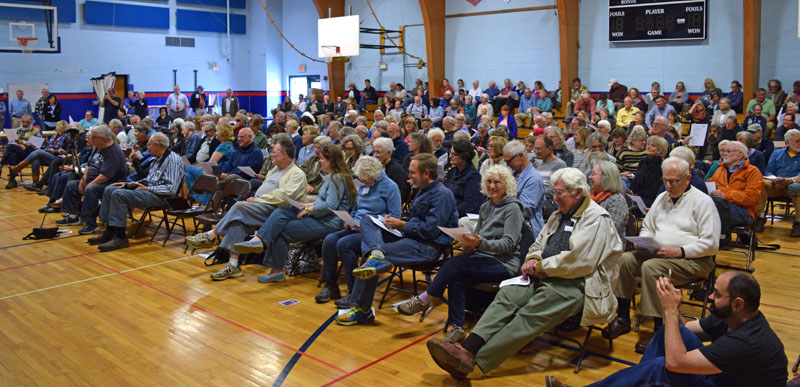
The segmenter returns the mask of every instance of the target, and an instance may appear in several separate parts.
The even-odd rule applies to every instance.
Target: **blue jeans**
[[[433,245],[417,241],[410,238],[401,238],[385,231],[368,219],[363,219],[360,225],[362,238],[361,249],[365,252],[375,249],[383,251],[387,259],[394,264],[399,265],[428,262],[436,259],[437,252]],[[351,305],[364,309],[370,309],[378,283],[378,275],[366,280],[355,280],[350,300]]]
[[[327,235],[336,231],[333,227],[327,226],[311,215],[307,215],[298,221],[297,217],[299,210],[293,207],[278,207],[269,217],[258,230],[256,234],[265,244],[267,252],[264,259],[264,264],[274,269],[283,270],[288,256],[288,244],[315,240],[323,238]]]
[[[692,375],[675,373],[667,370],[665,364],[664,328],[662,326],[654,337],[638,364],[614,373],[605,379],[589,385],[593,387],[610,386],[616,387],[625,386],[691,386],[695,387],[714,386],[713,377],[706,375]],[[681,336],[688,352],[703,346],[699,338],[685,327],[680,325]]]
[[[494,258],[478,253],[460,255],[448,260],[443,264],[426,291],[430,296],[439,297],[443,296],[445,288],[447,288],[449,300],[448,307],[448,320],[446,325],[455,325],[463,327],[465,323],[465,313],[466,291],[470,284],[482,282],[498,282],[511,277],[507,268]]]
[[[202,168],[195,166],[185,166],[185,182],[187,186],[187,189],[191,191],[191,189],[194,183],[199,177],[203,175],[203,171]],[[212,193],[200,194],[193,192],[190,195],[202,205],[207,205],[212,195]]]
[[[46,191],[46,196],[49,197],[51,202],[54,202],[63,196],[67,184],[71,175],[71,172],[62,172],[54,174]]]
[[[348,229],[343,229],[327,235],[323,241],[322,250],[323,264],[321,280],[329,286],[333,286],[337,284],[338,278],[338,273],[337,268],[339,259],[342,261],[343,268],[348,291],[353,289],[355,279],[351,273],[358,266],[358,258],[361,254],[361,233]]]
[[[729,203],[731,220],[731,224],[735,226],[749,226],[753,221],[752,217],[746,209],[733,203]]]
[[[41,164],[48,165],[56,158],[56,156],[44,150],[38,149],[29,154],[25,159],[27,161],[31,164],[33,175],[39,175]]]
[[[85,187],[83,197],[83,204],[81,207],[81,195],[79,191],[80,180],[72,180],[67,183],[63,196],[61,211],[73,215],[80,215],[80,220],[87,225],[96,225],[100,198],[104,198],[104,191],[109,184],[93,184]]]

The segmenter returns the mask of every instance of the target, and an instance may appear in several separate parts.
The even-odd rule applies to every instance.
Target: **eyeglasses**
[[[553,191],[553,195],[554,197],[559,196],[559,197],[565,194],[571,192],[568,190],[560,190],[554,189]]]
[[[687,176],[688,176],[688,174],[684,174],[684,175],[680,177],[677,179],[668,179],[662,178],[662,181],[664,182],[665,186],[666,184],[675,185],[677,184]]]
[[[355,150],[354,147],[344,147],[344,150],[347,151],[351,151]]]
[[[520,156],[520,154],[517,154],[511,157],[512,158],[506,159],[504,157],[504,160],[506,163],[507,164],[511,162],[513,160],[518,156]]]

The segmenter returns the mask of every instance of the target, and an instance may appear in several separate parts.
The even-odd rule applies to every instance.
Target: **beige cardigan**
[[[615,316],[617,304],[613,291],[618,277],[617,261],[621,255],[623,245],[617,234],[612,220],[608,213],[587,196],[573,217],[574,225],[569,241],[570,249],[542,260],[541,254],[550,236],[555,233],[560,223],[560,212],[556,211],[550,217],[526,255],[526,260],[537,259],[536,269],[537,273],[543,273],[548,277],[554,277],[571,279],[584,277],[585,281],[585,294],[584,307],[581,325],[585,326],[610,322]]]
[[[293,161],[281,175],[279,179],[279,187],[275,190],[254,199],[254,203],[259,203],[270,204],[276,206],[286,206],[288,203],[278,190],[282,192],[292,199],[302,203],[306,202],[306,186],[307,186],[305,173]],[[271,175],[277,171],[277,166],[274,166],[266,175],[265,180]]]

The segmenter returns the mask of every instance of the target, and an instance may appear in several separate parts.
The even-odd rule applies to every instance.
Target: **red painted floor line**
[[[256,335],[273,343],[295,352],[340,372],[346,374],[347,371],[297,349],[257,331],[240,324],[189,301],[180,297],[170,293],[153,285],[128,275],[101,263],[84,256],[82,258],[137,283],[176,300],[211,316],[229,324]]]
[[[800,312],[800,309],[796,309],[794,308],[776,305],[768,304],[762,302],[760,305],[772,307],[782,309],[793,311]]]
[[[9,267],[0,269],[0,272],[17,269],[32,266],[64,260],[80,257],[83,255],[91,255],[99,252],[92,252],[70,256],[49,260],[38,262]]]
[[[332,385],[338,382],[381,362],[410,347],[417,344],[422,341],[427,339],[441,331],[441,329],[437,329],[429,334],[418,339],[396,350],[361,367],[337,378],[332,381],[327,383],[323,385],[323,387]]]

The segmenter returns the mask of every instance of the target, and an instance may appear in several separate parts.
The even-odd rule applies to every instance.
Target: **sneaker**
[[[351,295],[349,292],[348,294],[338,299],[334,302],[335,306],[339,309],[347,309],[353,307],[350,303]]]
[[[69,215],[64,218],[65,219],[58,220],[54,223],[57,225],[62,226],[71,226],[80,225],[81,223],[79,216],[75,215]]]
[[[210,275],[210,278],[214,281],[221,281],[230,278],[237,278],[243,276],[242,270],[239,266],[235,267],[228,263],[221,269],[217,272]]]
[[[315,297],[315,303],[326,303],[333,299],[337,299],[341,297],[340,292],[338,286],[330,286],[326,284],[322,289]]]
[[[466,332],[463,328],[459,326],[451,325],[448,329],[448,331],[444,339],[445,342],[452,343],[460,342],[466,338]]]
[[[261,283],[283,282],[285,282],[285,273],[281,273],[273,275],[266,274],[258,277],[258,282]]]
[[[417,296],[415,296],[410,299],[396,306],[397,311],[401,314],[409,316],[414,315],[418,313],[426,311],[430,306],[430,302],[424,302]]]
[[[245,241],[247,242],[236,243],[233,248],[240,254],[258,253],[262,253],[264,250],[264,244],[260,241]]]
[[[12,178],[13,179],[10,179],[8,184],[5,187],[5,189],[13,189],[17,187],[18,185],[17,181],[16,180]]]
[[[60,211],[59,209],[51,207],[48,205],[46,205],[38,210],[39,213],[55,213]]]
[[[357,268],[353,270],[352,274],[355,277],[362,280],[366,280],[371,278],[382,273],[390,271],[393,267],[390,261],[386,259],[371,258],[363,264]]]
[[[130,246],[127,238],[113,237],[111,240],[98,246],[98,249],[103,252],[107,252],[123,248],[126,248]]]
[[[211,239],[212,231],[201,233],[191,236],[187,236],[185,239],[187,245],[193,248],[209,248],[215,246],[214,240]]]
[[[337,316],[335,320],[338,324],[347,326],[359,324],[363,324],[370,323],[374,321],[375,317],[371,310],[372,309],[365,311],[357,307],[353,307],[351,310],[343,314]]]
[[[92,225],[86,224],[77,232],[81,235],[87,235],[96,233],[98,231],[98,227],[96,224]]]
[[[26,184],[22,187],[25,189],[29,191],[37,192],[41,191],[41,186],[38,185],[38,183],[33,183],[29,184]]]

